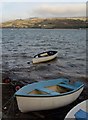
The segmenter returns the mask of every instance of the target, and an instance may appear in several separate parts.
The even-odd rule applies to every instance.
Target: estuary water
[[[86,75],[86,30],[84,29],[3,29],[2,32],[2,72],[4,77],[8,76],[9,77],[12,79],[20,80],[25,83],[29,83],[31,81],[36,81],[55,78],[67,76],[65,77],[85,77]],[[48,50],[54,50],[58,51],[58,54],[57,59],[54,60],[46,63],[34,64],[32,64],[32,60],[34,55],[36,54]]]

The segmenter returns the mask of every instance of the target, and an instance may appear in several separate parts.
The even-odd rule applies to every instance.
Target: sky
[[[42,1],[38,0],[37,1],[35,0],[13,0],[13,2],[10,1],[12,0],[1,0],[0,5],[0,23],[2,20],[2,22],[10,20],[19,19],[23,19],[35,17],[45,18],[50,17],[73,17],[86,16],[86,0],[48,0],[48,3],[47,0],[40,0]]]

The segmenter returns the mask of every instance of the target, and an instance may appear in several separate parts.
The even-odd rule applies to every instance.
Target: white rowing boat
[[[77,99],[83,90],[84,86],[81,82],[76,82],[72,84],[70,84],[69,80],[64,78],[58,78],[60,79],[55,79],[51,80],[43,81],[30,84],[27,85],[18,90],[15,94],[17,101],[18,107],[21,112],[35,111],[39,110],[43,110],[52,109],[60,107],[65,106],[71,103]]]
[[[35,55],[32,61],[34,63],[46,62],[52,60],[57,57],[57,53],[58,55],[57,51],[48,51],[40,53],[36,55]]]

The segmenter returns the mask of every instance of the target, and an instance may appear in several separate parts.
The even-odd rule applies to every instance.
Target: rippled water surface
[[[60,76],[85,76],[86,72],[86,30],[84,29],[3,29],[2,32],[2,62],[3,74],[6,75],[10,76],[13,79],[18,79],[28,82],[31,80],[36,80],[49,79],[56,78]],[[54,60],[46,63],[36,64],[32,64],[32,59],[35,54],[45,51],[47,51],[48,50],[57,50],[58,52],[58,54],[57,59]]]

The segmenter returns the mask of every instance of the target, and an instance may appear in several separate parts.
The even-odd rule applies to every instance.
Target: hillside
[[[29,19],[19,19],[5,22],[1,24],[0,23],[0,27],[5,28],[43,28],[47,29],[62,28],[86,28],[88,25],[86,25],[87,21],[86,23],[86,18],[48,18],[44,19],[40,18],[31,18]]]

